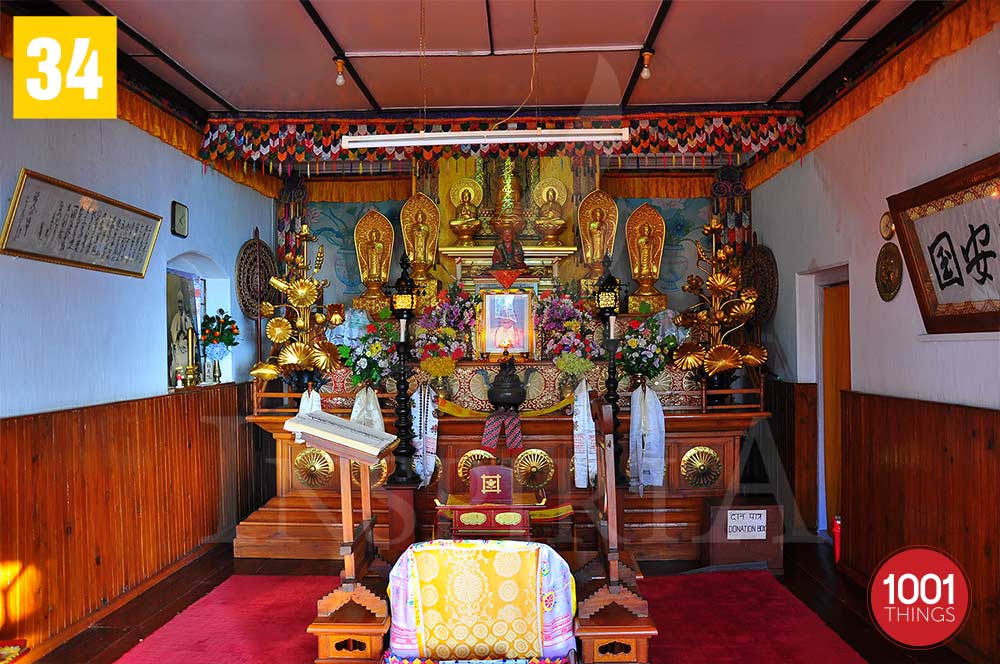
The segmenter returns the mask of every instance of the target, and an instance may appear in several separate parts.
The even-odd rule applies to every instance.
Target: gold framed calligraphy
[[[159,216],[102,195],[33,171],[22,168],[11,201],[0,240],[0,252],[32,259],[144,278],[162,220]]]
[[[906,264],[927,332],[931,334],[994,331],[1000,330],[1000,152],[968,166],[887,199]]]

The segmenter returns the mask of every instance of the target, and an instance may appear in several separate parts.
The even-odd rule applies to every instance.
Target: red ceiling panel
[[[874,8],[844,36],[848,39],[869,39],[884,27],[910,4],[910,0],[881,0]]]
[[[797,82],[778,100],[784,102],[800,100],[840,66],[843,62],[861,46],[863,42],[838,42]]]
[[[767,2],[700,2],[696,0],[675,0],[654,45],[656,51],[651,64],[653,79],[637,84],[631,102],[637,104],[680,103],[750,103],[767,101],[863,4],[860,0],[815,0],[808,2],[771,1]]]
[[[478,57],[443,57],[425,58],[428,107],[490,107],[519,105],[528,93],[531,74],[531,55]],[[634,63],[635,54],[612,52],[543,54],[539,56],[536,78],[537,101],[534,95],[529,100],[527,106],[618,104]],[[365,58],[354,61],[359,73],[384,108],[413,108],[422,106],[423,93],[420,83],[420,59],[415,57],[400,58]]]
[[[565,48],[626,46],[637,49],[644,43],[660,3],[658,0],[543,0],[537,3],[539,28],[538,48]],[[524,49],[531,50],[533,41],[532,0],[490,0],[494,47],[498,51]]]
[[[314,0],[314,5],[333,35],[349,56],[361,52],[387,53],[392,52],[418,52],[420,32],[420,1],[414,0]],[[453,53],[489,53],[489,38],[484,0],[426,0],[425,15],[426,50]]]

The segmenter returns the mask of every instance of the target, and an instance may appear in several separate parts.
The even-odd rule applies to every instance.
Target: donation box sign
[[[767,531],[767,510],[727,510],[727,517],[726,536],[727,540],[765,540]]]

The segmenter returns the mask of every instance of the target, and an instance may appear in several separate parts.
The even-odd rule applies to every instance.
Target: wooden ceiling
[[[120,17],[119,49],[209,113],[405,112],[425,108],[442,111],[513,108],[526,101],[526,109],[575,108],[623,108],[778,104],[799,102],[911,4],[896,0],[537,0],[538,54],[532,94],[533,4],[531,0],[248,0],[54,0],[59,9],[74,15],[111,14]],[[642,50],[653,50],[650,80],[639,78]],[[336,86],[336,57],[346,60],[346,85]],[[421,56],[421,11],[425,37]]]

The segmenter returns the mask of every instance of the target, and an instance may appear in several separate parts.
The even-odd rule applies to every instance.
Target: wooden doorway
[[[834,516],[841,513],[842,454],[841,390],[851,390],[850,309],[849,284],[842,283],[822,288],[822,327],[822,381],[824,453],[826,500],[826,530],[831,531]]]

